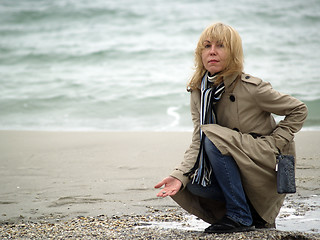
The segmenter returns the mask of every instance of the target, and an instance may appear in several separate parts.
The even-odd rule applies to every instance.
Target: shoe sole
[[[251,227],[244,227],[229,229],[222,230],[222,229],[220,230],[206,231],[203,233],[228,233],[241,232],[245,232],[254,231],[255,229],[255,227],[253,226],[249,226]]]

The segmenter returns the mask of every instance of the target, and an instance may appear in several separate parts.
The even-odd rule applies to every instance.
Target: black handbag
[[[279,194],[288,193],[295,193],[296,191],[295,178],[295,165],[294,156],[290,155],[282,155],[281,153],[275,157],[277,162],[276,164],[277,178],[277,191]]]

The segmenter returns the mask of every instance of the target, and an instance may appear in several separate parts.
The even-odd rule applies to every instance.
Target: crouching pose
[[[194,126],[192,143],[185,153],[184,160],[173,171],[170,175],[157,184],[155,188],[165,187],[156,195],[160,197],[170,196],[184,209],[211,224],[204,232],[211,233],[220,233],[244,231],[249,231],[258,228],[275,227],[275,219],[279,212],[286,194],[277,194],[277,188],[275,167],[277,153],[295,155],[294,134],[300,130],[307,115],[307,109],[305,104],[293,97],[274,90],[270,84],[248,74],[243,73],[243,54],[241,38],[233,28],[222,23],[215,23],[204,30],[200,37],[195,53],[195,71],[188,85],[188,90],[191,94],[191,113]],[[286,116],[277,124],[271,114]]]

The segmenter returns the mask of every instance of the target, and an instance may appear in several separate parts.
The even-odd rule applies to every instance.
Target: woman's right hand
[[[182,182],[176,178],[169,176],[164,179],[156,185],[155,184],[154,188],[159,188],[164,185],[164,187],[157,195],[157,197],[161,197],[172,196],[176,194],[181,188],[182,184]]]

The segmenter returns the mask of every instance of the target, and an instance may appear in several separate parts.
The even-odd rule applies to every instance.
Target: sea
[[[190,114],[189,103],[190,94],[186,90],[186,85],[193,73],[194,61],[194,51],[199,37],[204,28],[214,22],[223,22],[232,26],[237,30],[242,38],[245,56],[245,72],[271,83],[276,90],[292,95],[307,104],[310,112],[302,130],[320,130],[320,0],[271,0],[267,1],[245,0],[59,0],[0,0],[0,130],[89,131],[191,131],[193,127]]]

